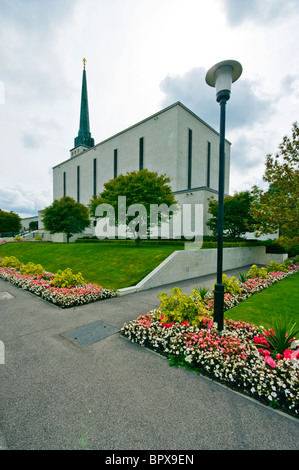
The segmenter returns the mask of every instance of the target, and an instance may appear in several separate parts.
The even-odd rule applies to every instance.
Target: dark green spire
[[[75,147],[82,145],[89,148],[94,146],[94,140],[91,136],[89,125],[89,117],[88,102],[87,87],[86,72],[85,67],[86,59],[83,59],[84,67],[83,71],[82,86],[81,99],[80,122],[80,126],[79,130],[78,135],[75,139],[74,144],[75,142]]]

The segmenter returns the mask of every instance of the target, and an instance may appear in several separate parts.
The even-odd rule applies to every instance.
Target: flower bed
[[[16,286],[24,289],[62,308],[67,308],[81,305],[115,296],[114,292],[97,285],[91,284],[83,284],[78,286],[68,287],[56,287],[50,284],[54,277],[54,274],[45,272],[43,275],[34,276],[26,274],[22,275],[17,268],[9,267],[0,267],[0,277]]]
[[[199,310],[195,323],[185,321],[175,321],[175,317],[158,309],[150,312],[123,326],[120,333],[131,341],[154,350],[170,359],[170,365],[183,366],[223,383],[238,391],[299,418],[299,355],[298,342],[290,338],[287,348],[283,354],[275,354],[275,358],[271,357],[271,351],[266,352],[264,339],[269,339],[269,332],[248,323],[229,320],[224,320],[224,328],[220,334],[212,318],[213,300],[211,293],[204,301],[205,308],[202,309],[203,299],[198,300],[194,295],[194,303],[198,302]],[[299,265],[290,265],[287,272],[270,273],[266,279],[254,278],[239,284],[241,289],[237,295],[225,294],[225,309],[231,308],[255,293],[290,275],[299,270]],[[177,289],[173,295],[178,294]]]

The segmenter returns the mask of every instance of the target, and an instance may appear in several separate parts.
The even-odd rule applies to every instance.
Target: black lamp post
[[[224,285],[222,281],[223,267],[223,228],[224,206],[224,192],[225,170],[225,124],[226,102],[230,99],[231,87],[232,83],[238,79],[242,73],[242,66],[238,61],[228,60],[216,64],[207,71],[206,78],[206,82],[208,85],[216,88],[216,99],[220,106],[220,133],[219,156],[219,176],[218,199],[218,239],[217,262],[217,280],[214,291],[214,321],[217,322],[217,326],[219,331],[223,330],[224,291]]]

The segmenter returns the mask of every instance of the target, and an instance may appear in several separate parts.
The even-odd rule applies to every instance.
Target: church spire
[[[81,98],[80,121],[80,125],[78,135],[75,139],[74,144],[75,142],[75,147],[82,145],[89,148],[94,146],[94,140],[91,136],[89,124],[89,117],[88,102],[87,87],[86,72],[85,68],[86,64],[86,60],[84,57],[83,62],[83,70],[82,87]]]

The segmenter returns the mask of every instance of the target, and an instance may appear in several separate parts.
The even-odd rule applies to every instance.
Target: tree
[[[3,232],[19,232],[21,229],[22,225],[21,223],[21,219],[19,215],[11,211],[9,212],[4,211],[0,209],[0,233]]]
[[[299,130],[298,123],[294,122],[292,129],[292,133],[291,137],[284,136],[278,151],[274,156],[270,155],[266,155],[265,170],[263,180],[269,184],[268,190],[264,191],[255,186],[253,188],[253,192],[255,199],[251,208],[251,213],[256,221],[255,229],[260,233],[273,233],[279,230],[279,235],[292,239],[298,235],[299,231]]]
[[[223,231],[225,236],[234,238],[236,237],[240,237],[247,232],[252,230],[255,222],[250,214],[250,208],[253,201],[253,195],[248,191],[241,192],[237,192],[232,196],[224,196],[224,210]],[[206,224],[216,237],[218,230],[218,201],[214,199],[209,199],[209,207],[208,211],[212,216],[207,222]]]
[[[65,233],[67,237],[67,242],[69,242],[70,237],[75,234],[83,232],[90,225],[89,212],[87,207],[82,204],[77,202],[72,198],[68,196],[64,196],[59,200],[54,200],[54,202],[44,210],[43,217],[44,228],[52,234],[57,233]]]
[[[168,207],[174,206],[176,203],[172,190],[169,184],[170,180],[166,175],[160,175],[156,172],[151,172],[146,169],[142,169],[144,170],[128,172],[124,175],[122,174],[104,184],[104,190],[99,195],[92,198],[89,205],[91,217],[97,217],[97,207],[103,204],[110,205],[113,209],[115,214],[119,214],[122,209],[120,196],[125,196],[125,213],[122,221],[131,231],[133,237],[138,245],[141,238],[146,238],[151,228],[156,225],[160,225],[163,219],[163,215],[159,214],[159,219],[156,224],[151,218],[151,205],[165,205]],[[117,217],[114,220],[116,226],[121,225]],[[173,213],[167,213],[167,216],[171,217]],[[135,216],[138,211],[138,217]]]

